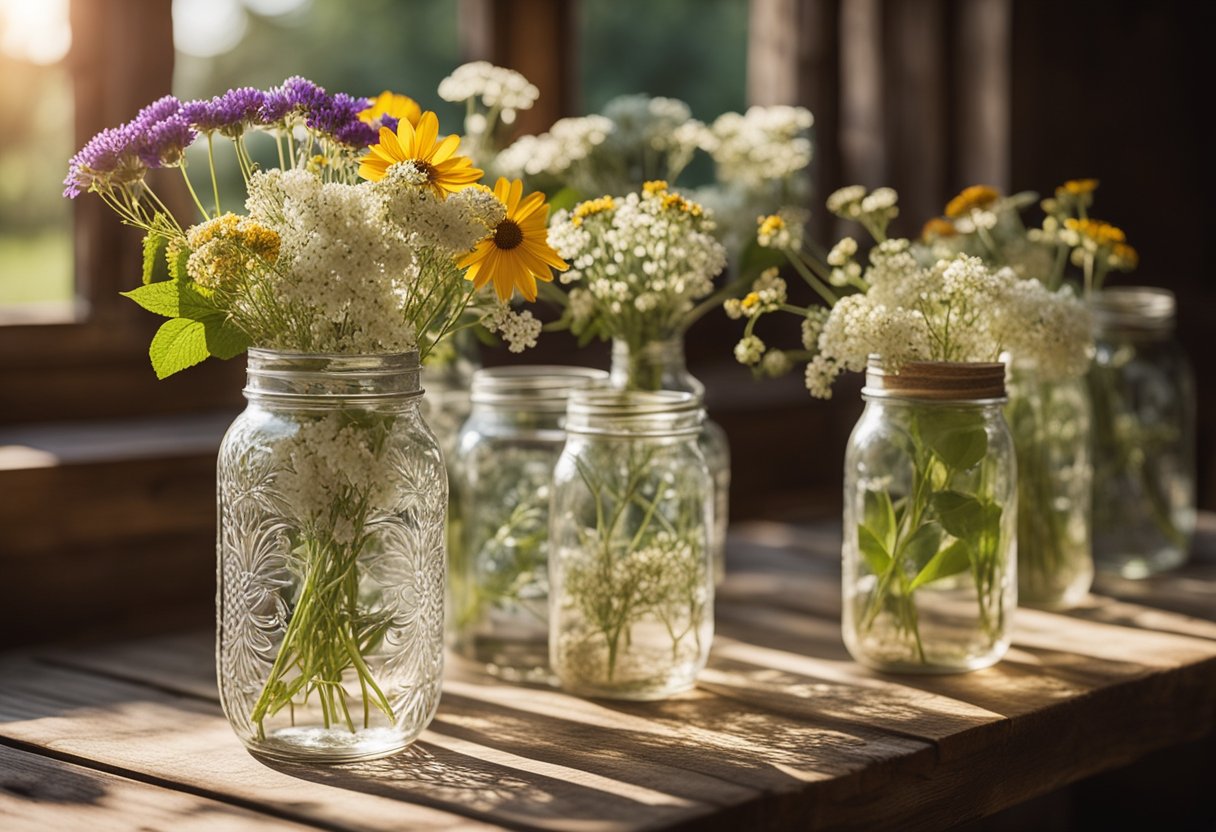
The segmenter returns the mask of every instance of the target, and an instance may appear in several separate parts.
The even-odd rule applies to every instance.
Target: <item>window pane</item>
[[[73,93],[69,73],[63,61],[71,41],[67,15],[67,0],[0,0],[0,311],[13,312],[43,304],[67,309],[74,293],[70,202],[61,197],[67,161],[73,152]]]
[[[598,112],[608,100],[620,94],[637,93],[678,98],[689,104],[694,116],[707,121],[726,111],[741,111],[745,106],[748,2],[739,0],[582,0],[580,24],[580,74],[585,111]]]

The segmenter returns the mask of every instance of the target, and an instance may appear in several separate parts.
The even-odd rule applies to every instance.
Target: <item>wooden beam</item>
[[[978,183],[990,184],[1007,192],[1010,187],[1011,147],[1011,73],[1012,5],[1010,0],[969,0],[957,4],[957,42],[955,51],[958,56],[958,101],[956,125],[958,169],[956,187]]]

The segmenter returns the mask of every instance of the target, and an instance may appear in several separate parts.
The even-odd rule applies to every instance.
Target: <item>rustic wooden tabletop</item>
[[[964,676],[888,676],[865,670],[849,660],[839,637],[838,528],[745,524],[732,532],[729,576],[717,601],[717,633],[710,662],[696,690],[660,703],[589,702],[549,689],[505,685],[451,661],[437,718],[417,744],[397,758],[309,769],[259,761],[242,749],[220,712],[214,681],[212,635],[203,632],[100,646],[34,648],[0,658],[0,825],[5,829],[201,829],[452,830],[495,828],[569,830],[827,828],[937,829],[989,814],[1158,749],[1208,735],[1216,726],[1216,518],[1205,516],[1195,561],[1181,572],[1147,582],[1108,582],[1079,609],[1063,614],[1019,609],[1014,647],[998,666]]]

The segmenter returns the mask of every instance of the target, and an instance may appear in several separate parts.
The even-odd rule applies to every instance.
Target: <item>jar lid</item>
[[[936,401],[981,402],[999,402],[1005,398],[1005,365],[1000,362],[906,362],[897,372],[885,369],[880,356],[870,355],[868,363],[863,396],[882,398],[898,398]]]
[[[695,393],[672,391],[626,391],[599,389],[581,389],[571,394],[567,412],[566,432],[629,437],[634,436],[662,437],[669,436],[694,435],[700,431],[704,416],[699,397]]]
[[[419,355],[416,351],[380,354],[333,354],[303,353],[250,347],[247,353],[247,380],[245,391],[246,397],[265,400],[302,401],[325,397],[366,401],[417,398],[421,396]]]
[[[1173,327],[1176,310],[1176,301],[1173,291],[1156,287],[1133,286],[1129,287],[1114,287],[1103,289],[1090,295],[1088,301],[1095,323],[1099,330],[1163,331]]]
[[[516,365],[475,370],[471,383],[471,403],[499,407],[525,407],[535,411],[564,413],[571,392],[587,387],[602,386],[608,381],[608,373],[602,370],[586,367],[558,365]]]

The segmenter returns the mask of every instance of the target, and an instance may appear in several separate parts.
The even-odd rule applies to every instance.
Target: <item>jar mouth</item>
[[[881,356],[871,355],[868,361],[863,397],[977,404],[998,404],[1006,400],[1005,375],[1005,364],[1001,362],[960,362],[916,361],[906,362],[896,371],[885,368]]]
[[[1165,331],[1173,328],[1176,311],[1176,300],[1173,292],[1165,288],[1142,286],[1122,286],[1103,289],[1090,295],[1088,301],[1097,329],[1103,331],[1122,329],[1137,331]]]
[[[423,395],[418,351],[376,354],[348,354],[308,353],[250,348],[247,357],[247,383],[244,391],[247,398],[257,399],[306,401],[321,398],[336,398],[366,401],[402,400],[416,399]]]
[[[605,385],[609,377],[607,372],[595,368],[561,365],[525,365],[479,369],[473,375],[471,386],[471,402],[475,405],[481,404],[498,407],[523,407],[542,412],[565,412],[568,400],[574,390]]]
[[[704,416],[699,397],[693,393],[674,391],[630,391],[599,389],[579,389],[571,393],[567,411],[566,432],[621,436],[657,436],[694,435],[700,431]]]

